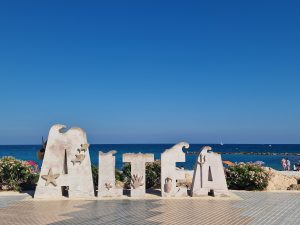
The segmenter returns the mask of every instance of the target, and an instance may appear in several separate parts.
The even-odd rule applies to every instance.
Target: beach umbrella
[[[223,161],[223,164],[230,166],[234,165],[236,164],[230,161]]]

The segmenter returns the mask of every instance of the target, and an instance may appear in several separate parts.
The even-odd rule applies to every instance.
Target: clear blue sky
[[[32,144],[39,143],[42,135],[46,136],[51,125],[57,123],[81,127],[86,129],[90,143],[173,143],[184,140],[194,143],[217,143],[222,138],[225,143],[300,143],[300,1],[173,1],[21,1],[1,1],[0,6],[0,144]]]

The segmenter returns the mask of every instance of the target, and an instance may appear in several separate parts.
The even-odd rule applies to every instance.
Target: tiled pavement
[[[274,192],[244,192],[233,192],[243,200],[230,200],[198,199],[161,199],[131,200],[127,199],[121,200],[101,200],[81,201],[75,200],[47,201],[39,201],[29,200],[17,201],[0,209],[0,224],[10,225],[11,224],[28,224],[32,225],[37,224],[51,224],[55,225],[62,224],[80,224],[84,225],[93,224],[133,224],[192,224],[256,224],[285,224],[283,225],[291,224],[300,225],[300,193]],[[1,203],[4,197],[0,197]]]
[[[21,195],[14,195],[0,196],[0,209],[3,208],[7,207],[9,205],[22,200],[26,198],[28,196],[23,194]]]

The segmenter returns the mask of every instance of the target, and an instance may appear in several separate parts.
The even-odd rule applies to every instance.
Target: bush
[[[117,169],[115,169],[115,177],[116,181],[124,182],[123,181],[124,179],[122,171],[121,171]]]
[[[38,179],[38,175],[34,170],[33,168],[28,162],[24,161],[18,160],[12,157],[4,157],[0,159],[0,190],[10,191],[8,190],[16,191],[20,191],[23,189],[33,189]]]
[[[97,189],[98,187],[98,167],[94,165],[91,166],[92,172],[92,173],[94,188]]]
[[[31,173],[28,178],[27,181],[27,182],[21,184],[20,186],[20,190],[34,190],[36,187],[36,185],[39,179],[39,174],[34,172],[35,173]]]
[[[263,167],[259,165],[255,164],[247,163],[242,163],[234,165],[228,167],[225,171],[226,172],[226,176],[227,184],[230,189],[243,190],[264,190],[267,186],[269,177],[267,171],[265,171]]]
[[[122,169],[123,175],[124,187],[126,188],[130,188],[131,176],[131,164],[129,163],[125,163]]]
[[[146,163],[146,189],[154,187],[160,187],[161,171],[161,166],[160,161],[154,161],[156,162],[152,162]],[[128,163],[126,163],[123,167],[122,172],[123,170],[123,179],[125,183],[125,187],[130,188],[131,170],[131,165]]]
[[[156,188],[160,188],[161,184],[161,165],[160,161],[154,161],[156,162],[152,162],[146,163],[146,188],[152,188],[152,187]]]

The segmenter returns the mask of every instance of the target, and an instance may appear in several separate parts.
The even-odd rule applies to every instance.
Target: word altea
[[[72,128],[65,132],[66,126],[62,125],[53,125],[50,130],[43,162],[39,179],[34,197],[39,199],[48,198],[56,198],[64,196],[71,198],[88,198],[96,196],[93,183],[91,165],[86,132],[80,128]],[[209,192],[213,192],[215,196],[228,196],[228,191],[223,167],[221,157],[219,154],[212,152],[210,147],[205,146],[197,157],[194,169],[192,186],[190,192],[191,197],[208,195]],[[185,142],[181,142],[166,150],[161,155],[161,197],[183,197],[188,196],[188,192],[187,187],[177,186],[175,181],[185,179],[185,171],[176,168],[176,162],[185,162],[186,157],[183,148],[189,148],[189,144]],[[115,157],[116,151],[113,150],[106,153],[99,152],[99,166],[98,189],[97,198],[115,197],[121,197],[124,189],[115,187]],[[123,155],[123,162],[131,163],[131,171],[130,196],[141,198],[145,196],[146,177],[145,170],[145,163],[154,161],[154,154],[131,153],[127,153]]]

